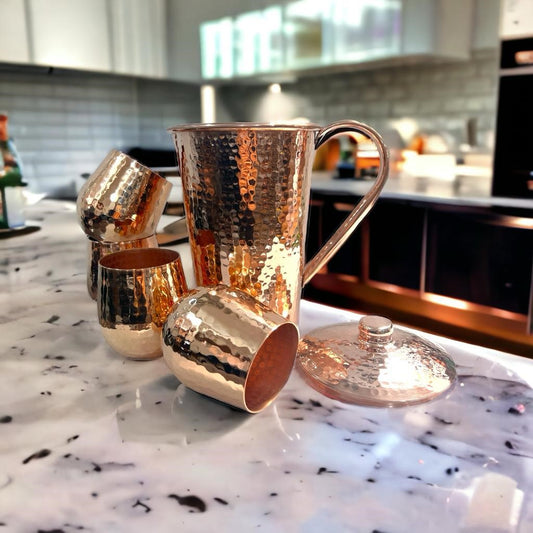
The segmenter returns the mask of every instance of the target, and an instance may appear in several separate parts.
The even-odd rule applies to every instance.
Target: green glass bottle
[[[4,114],[0,114],[0,152],[1,156],[0,165],[0,187],[13,186],[22,186],[22,174],[19,157],[13,142],[9,137],[8,132],[8,116]]]
[[[8,228],[13,225],[12,222],[13,216],[8,217],[8,198],[12,197],[16,187],[22,187],[26,185],[23,181],[20,160],[13,141],[9,138],[8,131],[8,116],[0,112],[0,228]]]

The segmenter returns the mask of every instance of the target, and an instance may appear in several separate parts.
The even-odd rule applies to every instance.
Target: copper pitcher
[[[244,290],[283,316],[297,322],[301,289],[343,244],[374,204],[388,176],[388,152],[379,134],[367,125],[350,120],[333,123],[323,128],[316,125],[287,125],[254,123],[192,124],[176,126],[168,130],[173,135],[183,186],[184,200],[197,284],[203,286],[226,285]],[[380,169],[374,184],[335,233],[306,265],[304,258],[312,164],[316,149],[333,136],[350,132],[364,134],[373,141],[380,155]]]

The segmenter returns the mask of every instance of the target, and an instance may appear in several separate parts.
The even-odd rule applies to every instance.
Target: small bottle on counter
[[[21,162],[13,141],[8,134],[8,116],[4,113],[0,113],[0,228],[10,228],[23,226],[25,222],[23,211],[25,202],[24,201],[23,188],[27,184],[23,182]]]

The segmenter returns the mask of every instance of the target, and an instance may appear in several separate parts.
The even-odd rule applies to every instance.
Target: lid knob
[[[359,339],[366,342],[381,343],[389,342],[391,338],[393,330],[393,323],[387,318],[374,315],[369,315],[360,319],[359,324]]]

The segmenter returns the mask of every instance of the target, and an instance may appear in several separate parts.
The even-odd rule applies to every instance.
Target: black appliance
[[[494,173],[492,191],[493,196],[533,198],[533,37],[528,37],[501,41],[501,51],[499,89],[494,160]]]

